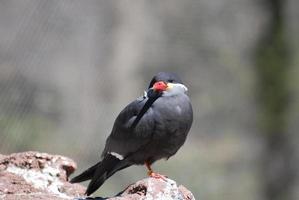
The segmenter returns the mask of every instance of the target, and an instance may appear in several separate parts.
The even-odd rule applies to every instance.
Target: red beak
[[[156,91],[165,91],[166,90],[168,86],[167,85],[164,81],[160,81],[156,82],[153,86],[153,89]]]

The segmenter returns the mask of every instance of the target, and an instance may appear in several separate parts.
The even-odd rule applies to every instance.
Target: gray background
[[[139,0],[82,1],[74,0],[34,0],[12,1],[1,0],[0,5],[0,153],[5,154],[22,151],[33,150],[69,156],[77,162],[79,168],[77,173],[98,161],[106,138],[110,133],[114,120],[123,107],[143,93],[153,75],[160,71],[172,71],[179,74],[189,89],[189,93],[194,107],[194,123],[186,143],[176,156],[166,162],[161,161],[154,165],[154,169],[184,185],[192,191],[197,199],[208,200],[230,199],[237,200],[265,199],[261,185],[263,176],[260,172],[260,157],[265,147],[258,121],[259,109],[256,95],[259,85],[257,80],[254,54],[260,38],[269,23],[269,12],[263,1],[251,0],[184,0],[155,0],[151,1]],[[286,132],[295,145],[298,141],[298,116],[299,104],[298,100],[299,50],[298,35],[299,31],[298,14],[299,3],[294,0],[285,1],[283,16],[292,54],[289,66],[288,84],[292,97],[287,110]],[[146,176],[146,170],[142,167],[132,167],[114,175],[98,190],[97,195],[108,196],[119,192],[129,184]],[[297,177],[292,184],[291,196],[295,199],[299,198],[299,186]],[[298,158],[296,148],[294,157]],[[296,161],[293,168],[298,166]]]

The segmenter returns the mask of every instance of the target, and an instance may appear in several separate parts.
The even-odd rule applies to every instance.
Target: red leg
[[[147,176],[152,176],[150,175],[154,172],[153,171],[149,163],[148,163],[146,160],[145,165],[148,170],[147,174],[149,175]]]
[[[153,178],[161,179],[165,181],[167,181],[167,177],[163,175],[153,172],[153,171],[149,163],[147,162],[145,162],[145,166],[147,167],[148,171],[148,176],[152,177]]]

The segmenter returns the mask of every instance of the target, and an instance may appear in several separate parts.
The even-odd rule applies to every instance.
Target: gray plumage
[[[116,119],[111,133],[107,140],[102,156],[102,161],[93,166],[78,176],[72,179],[71,182],[79,182],[92,179],[85,194],[89,195],[99,188],[104,182],[107,179],[116,172],[132,165],[140,165],[146,162],[151,164],[158,160],[163,158],[167,159],[176,153],[185,141],[193,120],[193,113],[191,104],[189,98],[185,93],[187,89],[177,75],[172,73],[160,72],[150,82],[148,94],[135,100],[123,109]],[[152,88],[155,83],[161,81],[170,84],[170,91],[155,92]],[[150,107],[143,109],[147,111],[142,115],[140,113],[147,101]],[[136,119],[139,113],[141,119]]]

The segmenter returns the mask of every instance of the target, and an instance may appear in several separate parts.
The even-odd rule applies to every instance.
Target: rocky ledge
[[[9,200],[21,199],[42,200],[50,199],[53,200],[76,199],[76,200],[91,199],[99,200],[104,199],[100,197],[90,198],[85,197],[84,194],[86,188],[79,184],[72,184],[68,182],[69,175],[75,171],[76,165],[74,161],[63,156],[30,151],[30,152],[17,153],[9,155],[0,155],[0,199]],[[193,194],[183,186],[177,186],[176,182],[170,179],[165,180],[152,178],[146,178],[129,186],[115,197],[105,198],[111,200],[143,200],[148,199],[153,200],[157,199],[166,200],[194,200]]]

